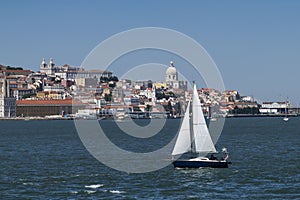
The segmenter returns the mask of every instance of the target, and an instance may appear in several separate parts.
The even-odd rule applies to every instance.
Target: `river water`
[[[232,163],[228,169],[204,169],[182,170],[175,169],[170,165],[160,170],[148,173],[130,174],[112,169],[101,163],[88,153],[78,136],[73,121],[69,120],[55,120],[51,121],[43,120],[16,121],[0,120],[0,199],[300,199],[300,118],[290,118],[290,122],[283,122],[282,118],[232,118],[227,120],[217,146],[227,145]],[[131,141],[127,143],[124,137],[121,141],[116,138],[120,134],[111,120],[99,122],[110,131],[110,138],[123,147],[129,149],[134,145],[134,150],[143,152],[149,140],[143,144],[143,140],[138,140],[138,145]],[[180,125],[180,120],[168,120],[166,129],[159,139],[151,141],[153,147],[156,141],[160,147],[162,142],[170,140]],[[144,123],[140,119],[139,123]]]

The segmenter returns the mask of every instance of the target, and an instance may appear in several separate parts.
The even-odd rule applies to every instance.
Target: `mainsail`
[[[191,150],[191,146],[190,127],[189,114],[190,106],[190,102],[189,102],[186,110],[182,124],[178,135],[176,143],[173,150],[172,155],[176,155],[185,153]]]
[[[217,152],[213,143],[208,129],[206,123],[202,110],[202,109],[197,91],[196,85],[194,83],[193,94],[192,110],[193,116],[193,129],[194,137],[195,151],[198,153],[215,153]]]

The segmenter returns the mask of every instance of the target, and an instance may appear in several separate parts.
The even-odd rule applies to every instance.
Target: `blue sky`
[[[300,1],[175,1],[74,1],[70,0],[38,1],[23,1],[11,0],[0,2],[0,64],[16,66],[37,70],[42,58],[53,57],[55,62],[59,65],[67,64],[74,65],[80,65],[89,52],[102,41],[114,34],[133,28],[153,26],[173,29],[181,32],[193,38],[207,50],[217,65],[222,75],[226,89],[238,89],[242,95],[252,95],[259,100],[269,101],[282,100],[288,95],[294,105],[300,105],[300,63],[299,59],[300,47]],[[167,65],[172,57],[168,56],[162,57],[159,62]],[[179,60],[177,65],[184,64]]]

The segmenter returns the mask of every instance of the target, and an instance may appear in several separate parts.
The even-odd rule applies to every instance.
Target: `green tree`
[[[150,111],[150,110],[152,106],[151,106],[148,104],[147,103],[146,110],[146,111]]]
[[[22,99],[31,98],[32,96],[36,96],[36,93],[27,93],[29,94],[24,94],[22,97]]]
[[[7,66],[7,68],[5,69],[10,70],[23,70],[23,68],[21,67],[15,67]]]
[[[108,82],[108,78],[106,77],[102,77],[101,75],[100,80],[100,82],[103,83],[107,83]]]
[[[133,109],[133,111],[138,112],[140,112],[141,111],[139,107],[138,106],[134,106]]]
[[[117,82],[119,81],[117,76],[112,76],[107,80]]]
[[[104,99],[106,100],[104,101],[110,102],[112,99],[112,95],[110,94],[105,94]]]

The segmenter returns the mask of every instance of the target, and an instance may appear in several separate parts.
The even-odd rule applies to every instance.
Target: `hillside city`
[[[19,67],[15,67],[0,65],[0,117],[17,119],[22,118],[31,117],[47,119],[72,118],[106,118],[115,117],[122,119],[127,117],[136,118],[177,118],[182,116],[187,101],[191,100],[191,96],[192,92],[188,89],[188,81],[178,80],[178,74],[175,65],[172,61],[166,71],[165,80],[157,82],[149,80],[120,80],[111,71],[95,70],[86,70],[81,67],[70,66],[66,64],[62,66],[56,66],[51,57],[48,64],[44,58],[40,65],[40,70],[36,72]],[[279,116],[285,114],[294,115],[298,115],[298,109],[292,107],[288,101],[282,102],[263,102],[260,104],[251,96],[241,96],[237,90],[232,90],[218,91],[212,88],[201,88],[198,91],[204,113],[209,117],[260,116]]]

